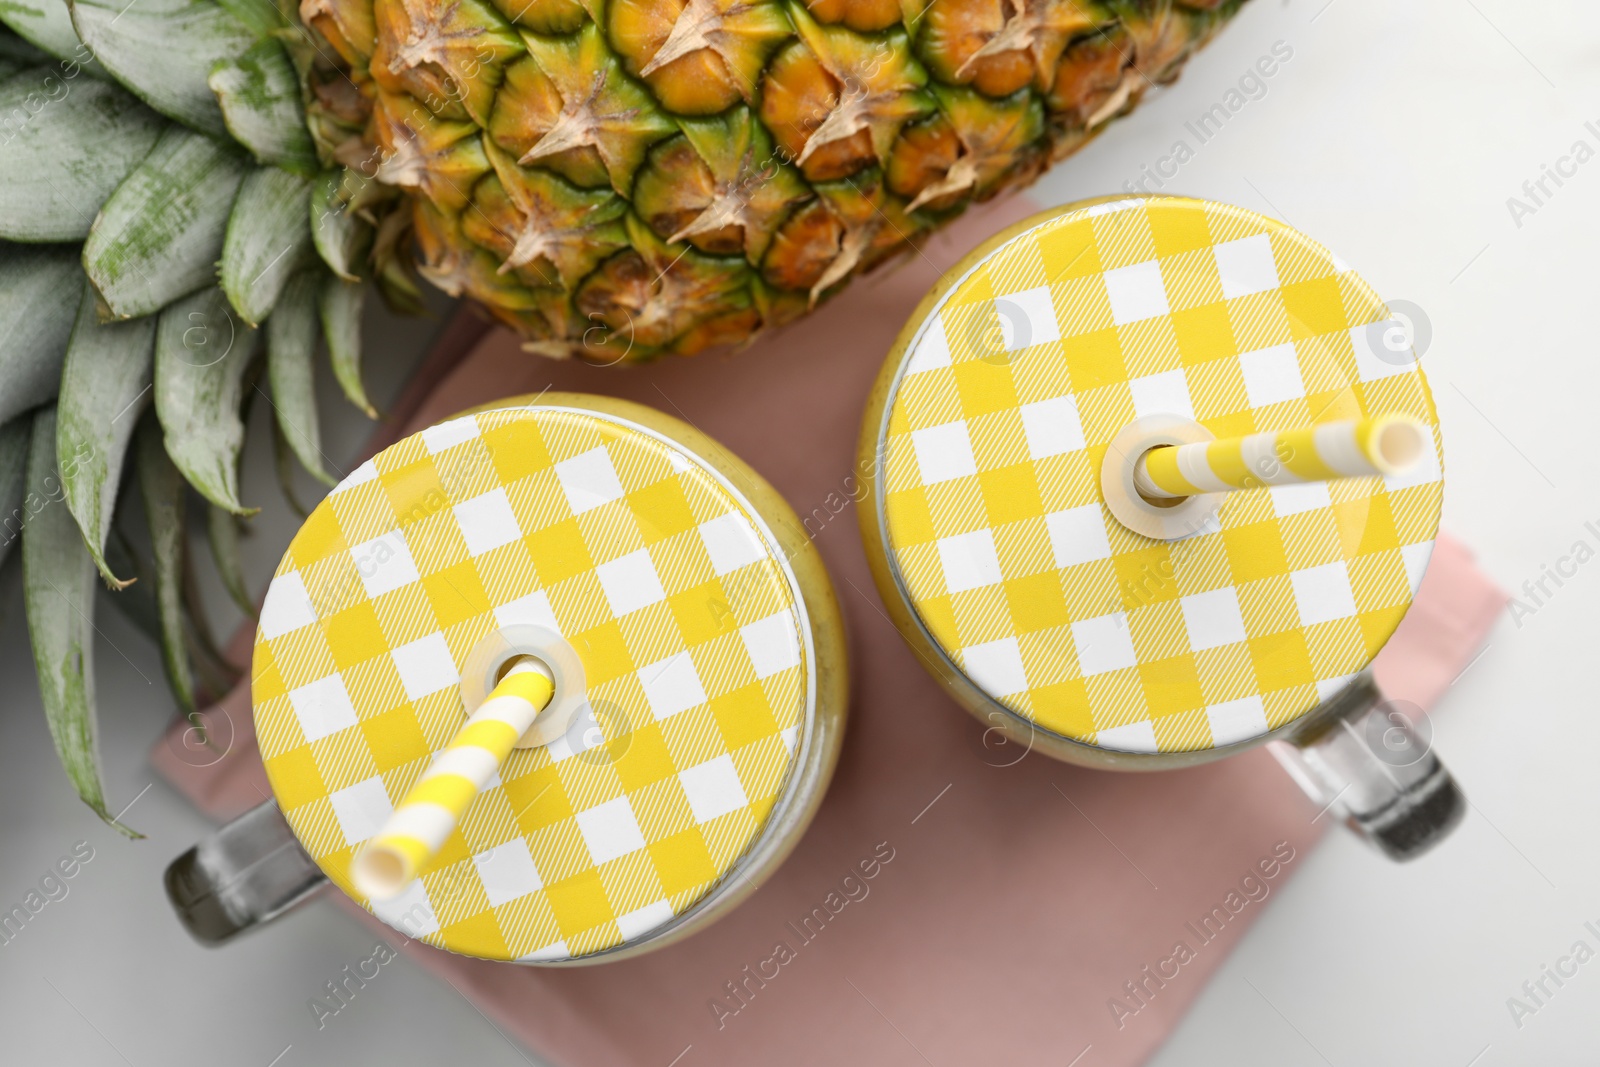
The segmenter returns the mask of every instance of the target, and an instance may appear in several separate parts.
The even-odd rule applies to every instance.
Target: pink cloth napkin
[[[1032,209],[1016,198],[974,213],[899,267],[859,281],[821,312],[735,356],[712,355],[631,369],[555,364],[522,353],[509,333],[494,331],[448,374],[449,352],[433,360],[431,392],[402,405],[408,418],[380,433],[380,444],[479,402],[549,388],[628,396],[690,421],[754,464],[816,529],[852,634],[853,720],[835,780],[815,823],[782,870],[733,915],[687,942],[632,961],[572,970],[524,968],[460,958],[412,942],[405,950],[469,997],[506,1032],[560,1065],[609,1065],[1078,1063],[1140,1064],[1163,1040],[1273,892],[1298,869],[1327,822],[1261,749],[1202,768],[1151,775],[1087,771],[984,742],[984,728],[945,698],[885,617],[867,570],[852,508],[857,428],[869,382],[915,302],[962,252]],[[1379,678],[1389,694],[1429,707],[1473,658],[1505,600],[1457,542],[1442,537],[1413,610],[1378,661]],[[195,803],[220,819],[269,796],[251,728],[248,686],[242,684],[209,711],[214,736],[233,742],[227,757],[197,768],[172,733],[152,754],[156,766]],[[400,937],[340,898],[392,944]]]

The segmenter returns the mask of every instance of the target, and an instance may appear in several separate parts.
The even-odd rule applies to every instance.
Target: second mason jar
[[[1206,762],[1276,738],[1296,778],[1359,832],[1395,859],[1421,854],[1458,822],[1465,803],[1449,774],[1373,684],[1368,667],[1406,613],[1430,556],[1443,491],[1435,408],[1423,375],[1384,303],[1349,266],[1291,227],[1237,207],[1178,197],[1123,197],[1073,204],[1030,219],[991,239],[947,273],[902,330],[870,396],[859,448],[868,484],[859,519],[877,584],[898,627],[946,689],[982,722],[1035,751],[1094,767],[1144,771]]]

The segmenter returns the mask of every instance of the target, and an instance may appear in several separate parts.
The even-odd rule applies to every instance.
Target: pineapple
[[[193,713],[197,688],[228,681],[197,614],[183,530],[195,490],[226,585],[249,610],[237,569],[238,464],[247,398],[270,393],[281,448],[324,481],[310,382],[319,335],[346,396],[371,414],[361,383],[358,321],[367,283],[401,310],[420,306],[419,280],[479,302],[541,354],[620,363],[742,342],[805,313],[860,272],[902,252],[971,203],[1027,183],[1164,83],[1244,0],[299,0],[8,0],[0,9],[0,519],[0,557],[19,540],[35,661],[55,744],[80,795],[108,821],[95,755],[92,651],[95,574],[130,598],[162,645],[165,670],[181,707]],[[148,530],[128,537],[123,468],[133,472]]]

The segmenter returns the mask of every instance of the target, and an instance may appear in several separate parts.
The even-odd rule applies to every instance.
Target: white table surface
[[[1582,467],[1600,381],[1595,335],[1600,160],[1589,161],[1519,221],[1506,203],[1582,140],[1600,151],[1600,8],[1574,0],[1521,4],[1508,0],[1256,0],[1171,90],[1044,179],[1035,195],[1051,203],[1117,191],[1186,140],[1193,154],[1162,189],[1234,202],[1286,220],[1332,246],[1389,297],[1424,309],[1433,337],[1424,359],[1445,425],[1449,466],[1444,522],[1477,550],[1482,567],[1513,592],[1583,540],[1600,550],[1600,501]],[[1154,1060],[1161,1065],[1590,1064],[1600,1060],[1600,960],[1590,961],[1518,1026],[1506,1003],[1581,938],[1600,951],[1600,856],[1599,720],[1587,671],[1600,627],[1600,562],[1588,562],[1531,616],[1502,620],[1487,650],[1435,711],[1435,742],[1473,802],[1464,824],[1448,845],[1411,866],[1392,866],[1340,833],[1305,858]],[[160,885],[164,865],[209,827],[147,768],[142,754],[172,712],[153,647],[112,610],[102,607],[97,654],[108,796],[149,839],[132,845],[102,826],[73,796],[51,753],[13,583],[0,627],[0,674],[10,686],[0,733],[0,910],[9,910],[80,840],[95,856],[0,954],[0,1061],[22,1064],[237,1065],[460,1062],[482,1067],[531,1063],[455,992],[404,961],[393,963],[320,1031],[306,1003],[344,967],[370,956],[373,937],[323,902],[275,930],[216,952],[193,946],[170,916]],[[263,582],[293,530],[259,437],[248,466],[246,500],[269,505],[246,549],[251,579]],[[1185,125],[1217,102],[1279,40],[1294,55],[1204,144]],[[423,332],[373,314],[369,332],[374,393],[391,396]],[[350,457],[367,428],[334,403],[323,414],[328,455]]]

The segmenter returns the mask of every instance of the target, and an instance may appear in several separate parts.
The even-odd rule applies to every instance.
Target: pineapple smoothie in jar
[[[410,938],[481,959],[572,965],[623,958],[677,941],[731,910],[786,858],[817,809],[835,764],[844,732],[847,672],[839,611],[821,561],[792,510],[751,468],[687,424],[635,403],[588,395],[550,393],[501,401],[445,421],[387,448],[344,479],[310,515],[282,560],[261,610],[251,679],[256,730],[274,797],[178,858],[167,872],[168,893],[185,925],[202,941],[217,943],[277,915],[331,883]],[[399,842],[414,864],[377,865],[387,842]]]
[[[1407,612],[1437,535],[1443,471],[1434,403],[1415,356],[1385,347],[1390,310],[1350,267],[1294,229],[1243,209],[1188,198],[1154,196],[1091,200],[1043,213],[993,237],[946,274],[902,330],[869,399],[860,442],[861,468],[871,474],[859,521],[876,582],[896,626],[956,702],[1027,749],[1098,769],[1149,770],[1205,763],[1275,739],[1274,752],[1309,793],[1393,859],[1420,855],[1457,825],[1466,802],[1401,707],[1382,698],[1367,668]]]

